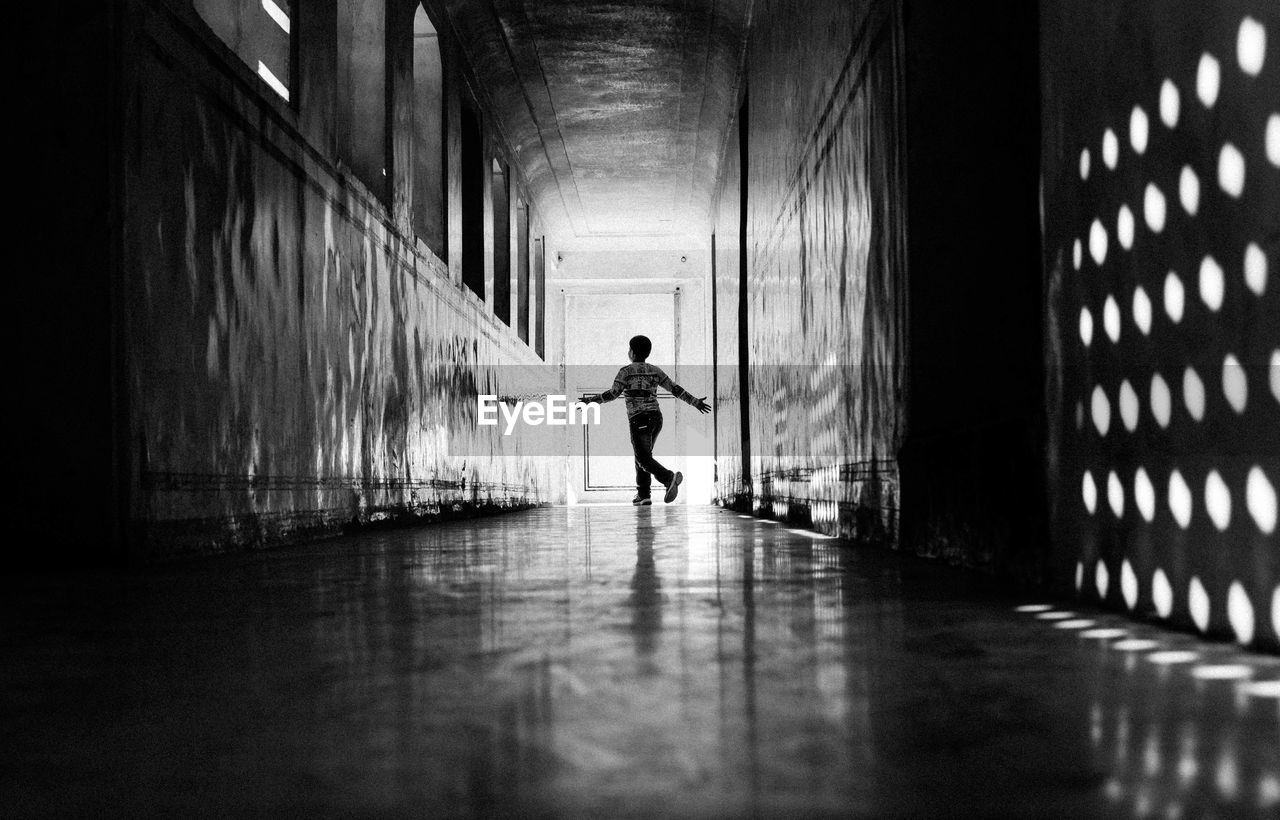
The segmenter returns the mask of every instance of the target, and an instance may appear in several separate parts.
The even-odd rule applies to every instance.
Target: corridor
[[[0,816],[677,817],[1129,817],[1155,820],[1280,816],[1280,5],[1276,0],[1035,0],[1012,3],[871,0],[45,0],[16,5],[15,150],[4,168],[19,235],[6,246],[8,478],[0,588]]]
[[[1273,816],[1280,807],[1280,659],[1192,639],[1114,615],[1003,596],[982,578],[880,550],[857,550],[807,531],[710,507],[602,505],[543,509],[421,528],[371,532],[294,547],[119,574],[5,583],[0,599],[3,622],[29,625],[1,637],[0,720],[9,747],[0,792],[18,798],[5,815],[524,816],[1123,816],[1168,818]]]

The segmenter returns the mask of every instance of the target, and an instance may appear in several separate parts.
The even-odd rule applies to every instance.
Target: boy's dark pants
[[[644,412],[629,419],[630,435],[636,466],[636,479],[638,495],[643,498],[649,497],[651,490],[651,474],[656,477],[664,486],[669,485],[674,474],[654,459],[653,454],[654,444],[663,424],[663,418],[660,412]]]

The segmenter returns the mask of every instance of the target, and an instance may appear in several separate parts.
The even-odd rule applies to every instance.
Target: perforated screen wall
[[[1280,6],[1270,0],[1160,3],[1046,0],[1042,6],[1043,208],[1048,306],[1050,453],[1056,572],[1085,598],[1271,650],[1280,648],[1280,536],[1277,530],[1277,490],[1280,482]]]

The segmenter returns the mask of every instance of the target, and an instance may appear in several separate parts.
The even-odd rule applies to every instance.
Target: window
[[[537,355],[545,360],[546,289],[545,274],[545,236],[534,240],[533,247],[533,272],[535,291],[535,301],[534,318],[536,322],[535,345],[535,351]]]
[[[290,100],[290,85],[292,77],[291,0],[193,0],[196,11],[215,34],[245,62],[273,91],[286,101]]]
[[[530,342],[530,278],[529,210],[528,205],[521,201],[517,208],[517,242],[516,246],[517,264],[517,321],[516,325],[519,338],[527,344]]]
[[[443,69],[437,31],[425,9],[419,4],[414,21],[413,70],[413,223],[417,236],[441,259],[447,259],[446,161],[445,156],[445,113],[443,89]]]
[[[506,324],[511,325],[511,263],[510,220],[510,189],[506,167],[496,158],[493,162],[492,177],[493,233],[494,249],[494,311],[496,316]]]
[[[343,0],[338,5],[337,28],[337,117],[336,128],[340,159],[380,198],[385,199],[388,186],[387,151],[386,138],[387,132],[386,3],[379,0]]]
[[[460,108],[462,221],[462,270],[463,284],[483,299],[485,295],[484,244],[484,158],[481,125],[478,115],[468,101],[464,100]]]

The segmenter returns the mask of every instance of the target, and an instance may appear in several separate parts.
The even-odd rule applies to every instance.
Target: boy
[[[650,505],[651,475],[656,477],[667,488],[663,499],[668,504],[677,498],[679,484],[683,481],[682,473],[669,471],[653,457],[653,446],[662,427],[663,419],[657,400],[657,389],[660,385],[704,414],[712,409],[704,397],[696,399],[656,366],[645,362],[652,349],[651,339],[638,334],[629,341],[628,357],[631,363],[620,369],[611,388],[601,394],[584,396],[583,401],[604,403],[624,395],[636,468],[637,494],[632,505]]]

